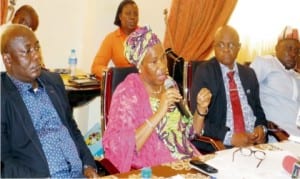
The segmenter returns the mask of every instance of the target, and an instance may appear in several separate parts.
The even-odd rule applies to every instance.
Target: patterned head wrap
[[[298,29],[290,27],[291,26],[286,26],[282,32],[279,36],[278,41],[282,40],[286,40],[291,39],[297,40],[299,41],[300,39],[299,38]]]
[[[149,26],[145,26],[137,29],[129,35],[127,39],[124,44],[124,50],[125,56],[129,61],[130,63],[136,65],[138,69],[142,61],[143,60],[148,48],[160,43],[161,43],[156,34],[154,34]]]

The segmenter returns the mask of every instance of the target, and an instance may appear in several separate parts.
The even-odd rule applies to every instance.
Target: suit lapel
[[[19,123],[23,128],[26,134],[36,148],[38,152],[47,163],[45,156],[43,152],[41,143],[38,141],[40,141],[32,122],[31,116],[30,116],[25,104],[22,99],[22,98],[18,92],[16,91],[18,91],[11,81],[9,80],[11,79],[6,78],[6,84],[10,90],[8,91],[11,91],[7,94],[11,100],[17,102],[14,104],[19,104],[20,107],[16,110],[18,110],[17,112]]]
[[[225,105],[226,103],[226,101],[225,90],[223,78],[220,65],[216,58],[214,58],[213,61],[214,78],[212,80],[216,81],[215,82],[216,91],[217,93],[215,94],[220,94],[222,98],[222,102],[223,101]],[[219,93],[218,91],[220,90],[221,92]]]
[[[249,77],[248,78],[249,74],[241,67],[242,66],[238,64],[238,67],[240,79],[245,93],[246,94],[248,99],[249,99],[248,97],[251,93],[251,89],[249,85],[250,84]]]

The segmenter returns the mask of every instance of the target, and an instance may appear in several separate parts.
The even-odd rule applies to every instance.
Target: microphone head
[[[285,170],[290,174],[292,173],[294,165],[298,160],[294,157],[287,155],[289,156],[284,157],[283,162],[282,160],[282,165]]]
[[[164,83],[165,88],[167,89],[175,87],[176,89],[176,85],[177,86],[175,81],[170,77],[168,76]]]

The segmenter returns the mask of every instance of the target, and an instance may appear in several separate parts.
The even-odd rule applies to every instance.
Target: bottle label
[[[77,64],[77,58],[69,58],[69,64],[74,64],[72,65]]]

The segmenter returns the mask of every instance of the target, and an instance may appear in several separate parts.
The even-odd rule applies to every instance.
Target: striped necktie
[[[234,125],[234,132],[237,133],[245,132],[245,128],[244,119],[241,106],[240,100],[238,92],[237,86],[234,79],[234,71],[230,71],[232,72],[228,72],[227,75],[229,79],[229,87],[230,99],[232,108]]]

